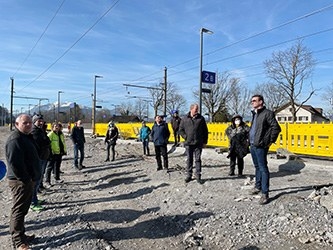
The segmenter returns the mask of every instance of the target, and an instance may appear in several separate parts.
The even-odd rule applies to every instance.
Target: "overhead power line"
[[[234,42],[225,46],[221,47],[209,52],[208,52],[203,55],[210,55],[215,53],[219,51],[233,46],[264,34],[291,24],[301,20],[320,13],[329,10],[333,8],[333,4],[332,4],[316,10],[315,10],[311,12],[295,18],[291,20],[285,22],[269,29],[259,32],[255,34],[242,39]],[[199,56],[194,57],[185,61],[172,66],[168,66],[168,69],[172,69],[185,64],[189,63],[193,61],[198,60]],[[144,77],[139,78],[140,80],[145,79],[145,78],[156,74],[161,72],[156,72],[151,74]],[[193,67],[190,69],[186,69],[181,71],[181,72],[185,72],[190,70],[194,68]],[[178,73],[172,73],[174,74],[172,75],[176,74]]]
[[[13,75],[13,77],[18,73],[16,72],[20,71],[23,66],[28,59],[31,55],[34,49],[35,49],[39,42],[42,38],[48,29],[50,25],[53,21],[66,0],[63,0],[63,1],[60,5],[50,21],[49,22],[40,36],[23,61],[19,67],[15,72]]]
[[[109,9],[102,14],[93,24],[93,25],[88,28],[71,46],[62,53],[64,54],[61,55],[43,71],[36,77],[30,82],[21,89],[22,90],[24,89],[40,78],[43,75],[52,67],[62,58],[81,40],[100,22],[116,5],[120,0],[118,0],[114,2]]]

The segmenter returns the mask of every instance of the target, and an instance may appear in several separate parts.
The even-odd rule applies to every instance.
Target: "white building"
[[[315,108],[309,105],[302,105],[301,108],[299,104],[295,104],[296,110],[300,107],[296,114],[296,121],[294,122],[306,122],[310,123],[317,122],[321,123],[322,122],[327,122],[330,120],[323,116],[322,112],[323,112],[322,108]],[[275,110],[276,118],[279,122],[292,122],[293,118],[292,117],[291,109],[291,105],[292,104],[288,103]]]

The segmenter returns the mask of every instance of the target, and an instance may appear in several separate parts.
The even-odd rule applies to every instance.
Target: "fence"
[[[293,153],[312,156],[329,157],[333,157],[333,123],[296,123],[292,124],[286,123],[280,123],[281,128],[282,130],[275,144],[270,147],[270,151],[275,151],[279,148],[283,148]],[[229,142],[225,132],[226,129],[231,123],[208,123],[209,136],[208,141],[208,146],[219,147],[228,147]],[[116,124],[120,132],[123,139],[138,138],[138,134],[141,127],[141,123],[121,123]],[[96,133],[100,136],[105,136],[107,129],[107,124],[103,123],[96,123]],[[170,138],[171,142],[174,138],[173,133],[170,123],[169,128],[171,133]],[[147,126],[152,127],[153,123],[147,123]]]

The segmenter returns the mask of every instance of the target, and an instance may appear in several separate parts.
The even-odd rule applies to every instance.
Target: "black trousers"
[[[232,154],[230,157],[230,173],[234,174],[236,164],[236,160],[237,160],[238,172],[239,175],[243,175],[244,164],[244,160],[243,157],[235,156],[237,155]]]
[[[167,146],[165,145],[155,145],[155,150],[156,158],[158,169],[162,169],[162,165],[161,156],[162,154],[164,164],[164,168],[167,169],[168,169],[168,161]]]
[[[114,143],[110,144],[112,143],[107,143],[106,147],[108,148],[106,148],[107,152],[107,158],[105,159],[109,160],[110,158],[110,150],[111,148],[112,156],[112,160],[116,159],[115,158],[115,146],[116,144]]]
[[[53,154],[52,157],[51,161],[48,161],[46,168],[45,178],[45,182],[50,183],[51,183],[51,175],[52,169],[56,180],[59,180],[60,178],[60,168],[62,160],[62,155],[60,154]]]

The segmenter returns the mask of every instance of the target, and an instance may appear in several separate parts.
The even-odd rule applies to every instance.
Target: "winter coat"
[[[164,122],[162,122],[159,124],[158,124],[155,122],[153,126],[151,131],[151,135],[153,142],[155,146],[165,146],[169,143],[168,142],[170,136],[170,132],[168,126],[168,124]]]
[[[37,146],[37,150],[39,155],[39,158],[42,160],[47,160],[49,157],[51,152],[50,151],[50,146],[51,142],[47,134],[43,129],[38,127],[34,125],[31,133],[35,141]]]
[[[105,140],[104,138],[105,143],[108,143],[112,145],[115,145],[119,135],[118,129],[115,125],[114,127],[109,127],[108,131],[106,133]]]
[[[178,132],[181,120],[182,119],[178,116],[174,117],[172,117],[171,122],[172,128],[174,132]]]
[[[49,134],[48,132],[48,136],[51,141],[51,148],[52,154],[56,154],[59,155],[59,154],[63,155],[67,154],[67,150],[65,142],[65,140],[64,136],[62,132],[58,132],[60,133],[58,134],[52,130]],[[63,147],[60,146],[61,142],[63,146]],[[64,152],[61,152],[62,151]]]
[[[190,112],[185,116],[183,117],[181,121],[180,126],[178,133],[180,135],[184,138],[185,142],[184,144],[186,145],[190,145],[202,147],[205,144],[207,144],[208,138],[208,130],[206,122],[204,118],[204,117],[199,114],[198,113],[195,117],[191,117]]]
[[[74,126],[72,130],[71,137],[72,140],[74,144],[77,144],[83,146],[85,142],[84,129],[85,128],[81,127]]]
[[[41,177],[40,161],[38,153],[36,144],[31,134],[27,135],[15,129],[10,135],[7,140],[5,148],[6,152],[6,158],[8,166],[7,175],[8,180],[18,180],[27,183],[31,181],[38,181]]]
[[[151,129],[147,126],[142,126],[140,129],[139,133],[139,137],[140,141],[145,141],[149,140],[149,136],[151,133]]]
[[[225,132],[229,140],[229,155],[226,157],[235,156],[243,158],[248,154],[249,150],[249,145],[248,136],[250,128],[250,127],[243,122],[237,127],[234,123],[233,121],[232,124],[227,128]]]
[[[250,133],[254,132],[254,141],[252,142],[254,146],[259,147],[267,148],[268,147],[277,140],[278,136],[281,131],[280,125],[278,123],[275,117],[275,115],[273,111],[269,110],[264,106],[263,108],[257,110],[257,114],[255,111],[252,111],[252,122],[250,130]],[[253,123],[254,121],[255,115],[257,115],[255,127],[253,127]],[[255,129],[255,131],[251,131],[253,129]]]

